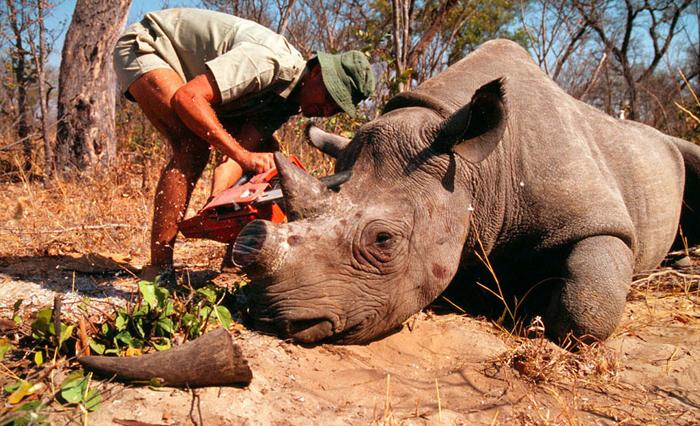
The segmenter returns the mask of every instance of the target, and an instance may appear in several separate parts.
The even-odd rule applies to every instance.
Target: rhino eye
[[[392,222],[380,219],[369,222],[358,236],[359,238],[353,242],[353,257],[362,264],[370,265],[379,270],[384,271],[392,265],[405,249],[404,227],[402,222]]]
[[[389,246],[391,244],[392,236],[390,233],[386,232],[380,232],[376,234],[375,244],[379,246],[380,247],[385,248]]]
[[[391,232],[383,230],[374,230],[367,235],[367,237],[364,244],[367,246],[367,250],[373,252],[374,256],[382,260],[386,260],[385,258],[391,253],[396,239]]]

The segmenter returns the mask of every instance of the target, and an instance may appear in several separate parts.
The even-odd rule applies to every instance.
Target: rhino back
[[[487,160],[477,166],[467,165],[462,170],[479,173],[483,182],[499,182],[475,190],[474,208],[478,214],[498,218],[498,229],[491,244],[496,249],[524,236],[542,250],[560,247],[593,235],[611,235],[619,237],[633,250],[636,270],[650,269],[659,263],[673,242],[680,213],[683,183],[683,162],[670,137],[639,123],[618,120],[566,94],[534,63],[527,52],[515,43],[507,40],[496,40],[487,43],[436,77],[420,85],[415,91],[397,96],[387,104],[386,112],[415,105],[430,108],[445,117],[467,103],[477,88],[497,78],[504,77],[508,118],[507,130],[499,147]],[[465,183],[474,179],[464,176]]]

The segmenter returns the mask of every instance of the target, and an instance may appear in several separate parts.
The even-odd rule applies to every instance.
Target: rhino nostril
[[[241,267],[245,267],[255,263],[261,252],[267,237],[267,232],[264,223],[260,221],[254,221],[245,226],[235,241],[232,252],[232,260],[235,265]]]

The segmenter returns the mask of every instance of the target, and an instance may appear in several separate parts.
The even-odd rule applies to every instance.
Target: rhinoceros
[[[542,316],[548,335],[557,340],[569,334],[603,340],[613,332],[622,315],[633,274],[657,267],[675,241],[680,219],[691,242],[696,241],[700,148],[637,122],[618,120],[568,95],[540,70],[525,50],[512,41],[496,40],[486,43],[465,58],[412,91],[394,96],[385,106],[380,117],[362,126],[350,140],[311,128],[311,143],[337,158],[336,171],[351,171],[352,177],[335,192],[275,153],[289,220],[282,225],[259,220],[247,224],[233,245],[233,259],[252,279],[248,292],[251,313],[260,323],[273,325],[279,334],[302,343],[325,341],[360,343],[379,338],[431,303],[450,285],[467,293],[477,285],[464,278],[485,281],[484,274],[495,276],[507,303],[517,300],[524,313]],[[681,218],[686,179],[686,207]]]

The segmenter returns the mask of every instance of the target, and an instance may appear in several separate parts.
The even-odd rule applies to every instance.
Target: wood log
[[[252,373],[238,345],[234,344],[230,333],[222,327],[196,339],[165,351],[134,357],[85,356],[78,358],[78,362],[86,368],[106,376],[114,376],[123,380],[151,381],[156,380],[163,385],[177,387],[236,386],[247,386],[252,379]]]

